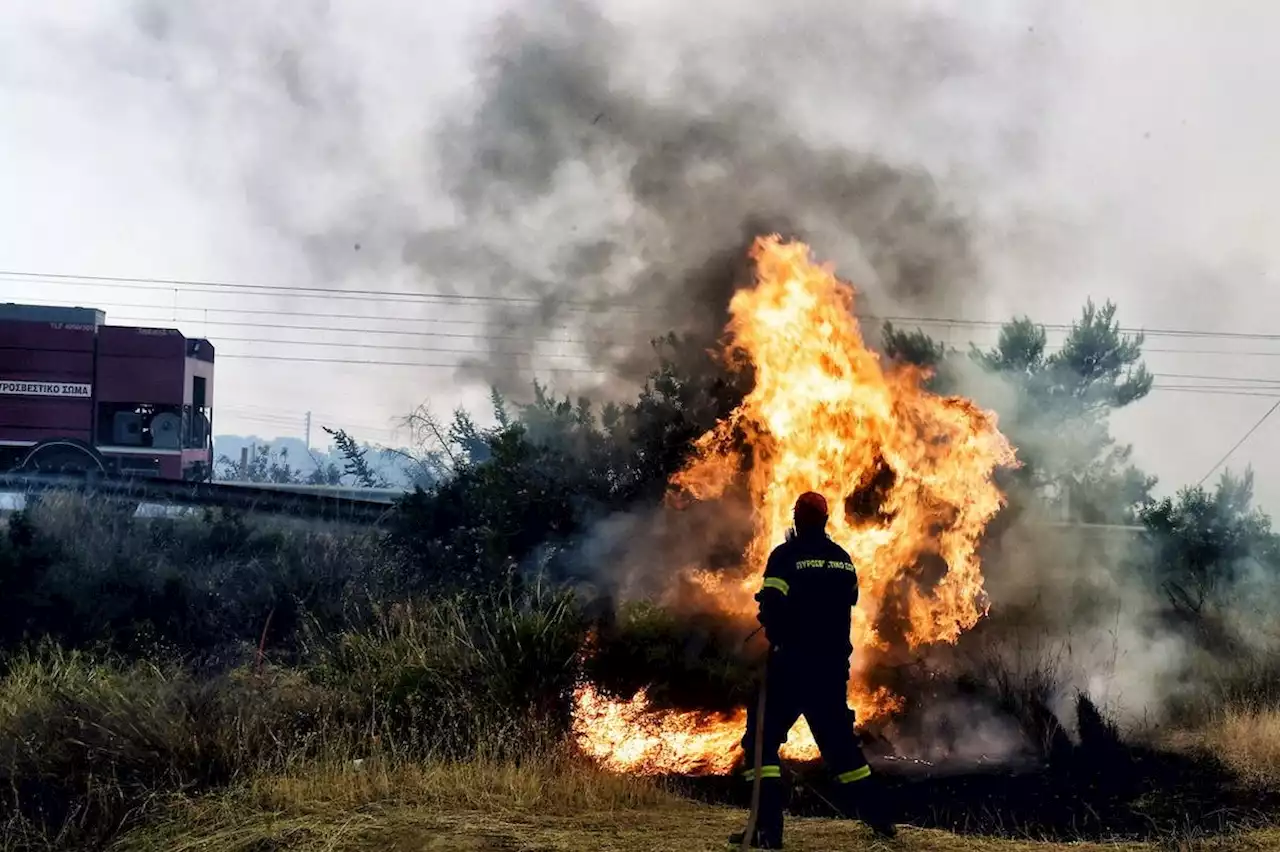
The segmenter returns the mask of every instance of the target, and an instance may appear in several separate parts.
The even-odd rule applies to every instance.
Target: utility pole
[[[310,453],[311,449],[311,434],[312,414],[309,410],[306,414],[305,441],[307,453]]]

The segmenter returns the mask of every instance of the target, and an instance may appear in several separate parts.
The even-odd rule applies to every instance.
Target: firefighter
[[[757,717],[756,706],[749,706],[746,731],[742,744],[747,756],[746,780],[753,783],[758,772],[762,783],[753,847],[768,849],[781,849],[785,793],[778,751],[801,714],[807,721],[826,765],[835,775],[838,805],[847,816],[857,815],[880,836],[892,837],[895,831],[855,733],[853,712],[848,706],[851,610],[858,600],[857,574],[849,554],[826,535],[828,508],[824,496],[811,492],[801,495],[794,507],[794,526],[785,542],[773,550],[768,560],[761,589],[756,595],[761,623],[770,647],[766,669],[763,723]],[[759,724],[763,724],[763,752],[760,766],[754,766],[754,738]],[[742,844],[743,832],[730,837],[731,844]]]

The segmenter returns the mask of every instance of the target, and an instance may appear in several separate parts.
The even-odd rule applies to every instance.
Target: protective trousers
[[[786,658],[782,653],[773,653],[770,658],[766,676],[762,758],[760,767],[753,766],[755,727],[760,724],[754,701],[749,705],[746,730],[742,745],[747,756],[746,781],[753,782],[758,771],[761,778],[761,796],[754,847],[781,849],[785,798],[779,751],[790,730],[802,715],[806,719],[824,761],[834,775],[840,792],[838,804],[847,816],[854,816],[862,802],[861,789],[867,787],[871,772],[854,731],[854,715],[847,705],[848,664],[813,665]]]

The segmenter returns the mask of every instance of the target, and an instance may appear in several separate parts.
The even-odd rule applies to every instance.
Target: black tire
[[[103,475],[106,471],[105,466],[100,456],[91,448],[77,441],[65,440],[58,440],[36,446],[27,454],[19,468],[21,472],[70,475]]]
[[[106,475],[106,464],[92,447],[75,440],[58,440],[39,445],[28,453],[19,470],[25,473],[58,475],[80,477],[93,480]],[[121,519],[133,518],[139,505],[137,500],[122,496],[107,497],[99,496],[96,502],[100,510],[108,512]],[[26,498],[28,510],[38,506],[44,494],[29,492]]]

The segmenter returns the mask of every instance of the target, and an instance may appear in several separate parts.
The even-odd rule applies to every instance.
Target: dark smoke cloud
[[[1006,208],[992,216],[992,187],[1010,183],[1035,160],[1035,107],[1045,96],[1043,38],[1031,35],[1019,14],[986,6],[961,19],[941,5],[808,0],[779,11],[715,2],[698,5],[622,0],[523,3],[482,31],[477,58],[462,52],[448,30],[466,31],[457,20],[403,7],[324,2],[271,6],[238,0],[212,7],[176,7],[151,0],[138,3],[127,30],[87,44],[103,65],[163,83],[185,123],[195,167],[211,183],[237,182],[260,223],[303,252],[314,272],[310,281],[486,296],[487,338],[463,377],[524,391],[535,372],[563,389],[627,396],[653,363],[650,338],[674,330],[710,343],[722,328],[729,294],[750,280],[745,247],[761,232],[779,231],[807,239],[865,292],[871,307],[890,303],[908,310],[970,308],[985,297],[980,248],[1000,239],[1001,221],[1027,222]],[[554,370],[583,347],[593,374]],[[364,309],[389,314],[397,308],[371,304]]]
[[[943,302],[948,292],[981,299],[980,270],[968,211],[922,167],[897,162],[865,145],[815,141],[792,106],[810,100],[809,83],[857,69],[859,85],[844,94],[889,116],[888,101],[908,117],[953,74],[963,74],[976,60],[945,19],[899,20],[897,57],[873,38],[861,12],[824,10],[816,20],[786,29],[756,25],[724,39],[729,48],[709,58],[691,49],[673,87],[656,94],[630,74],[640,59],[628,34],[585,5],[559,2],[505,17],[494,32],[482,70],[480,103],[449,122],[439,138],[446,186],[460,213],[459,227],[413,237],[404,252],[410,262],[489,292],[533,301],[494,307],[491,326],[499,336],[527,335],[530,342],[568,326],[584,340],[590,364],[610,379],[634,383],[652,366],[651,337],[673,330],[710,343],[722,329],[731,292],[751,280],[745,252],[754,236],[774,231],[805,238],[876,296],[910,309]],[[509,361],[496,349],[491,362],[474,365],[478,376],[498,383],[511,378]],[[750,53],[776,32],[774,55]],[[749,72],[726,82],[716,71]]]

